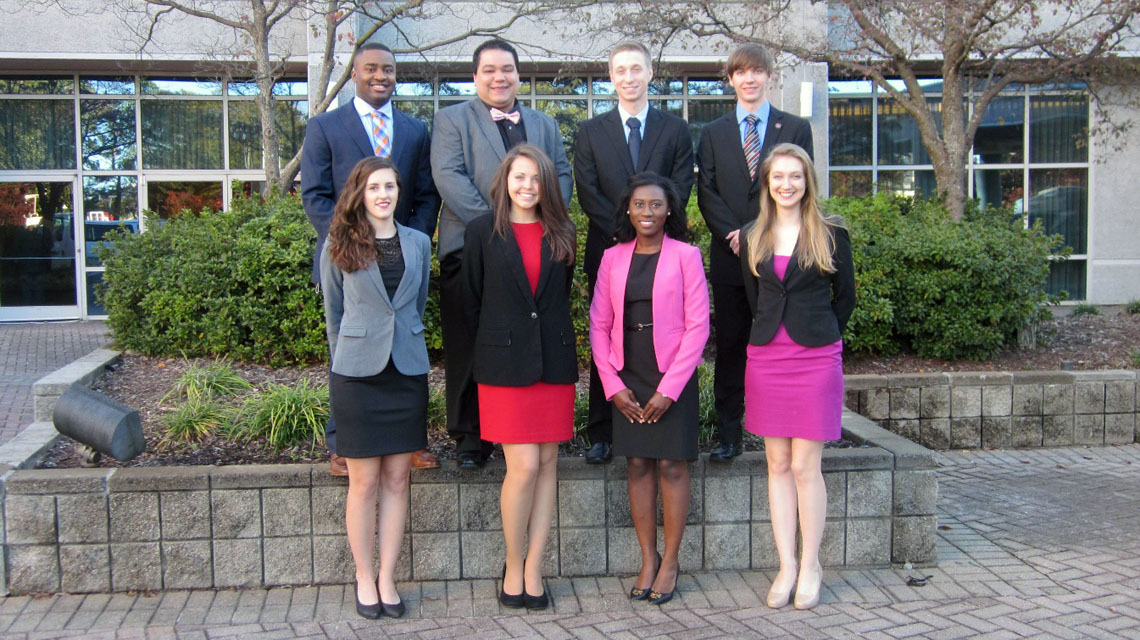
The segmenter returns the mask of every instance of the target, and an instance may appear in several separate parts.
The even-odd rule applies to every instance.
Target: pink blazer
[[[709,300],[702,258],[698,248],[665,236],[653,282],[653,338],[658,370],[664,374],[657,391],[675,401],[700,363],[709,334]],[[624,298],[628,274],[636,241],[629,241],[606,250],[602,257],[590,311],[590,337],[593,355],[607,400],[626,387],[617,373],[624,368]]]

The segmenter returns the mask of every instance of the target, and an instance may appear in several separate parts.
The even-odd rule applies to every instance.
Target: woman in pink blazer
[[[688,461],[698,458],[698,389],[696,371],[709,335],[709,300],[700,250],[684,241],[689,238],[681,202],[670,179],[644,172],[633,177],[623,193],[615,217],[615,240],[619,243],[603,253],[591,307],[590,335],[593,354],[607,399],[613,400],[613,454],[627,456],[630,505],[643,562],[630,598],[661,605],[674,597],[679,569],[678,553],[689,509],[690,491]],[[656,551],[656,505],[659,477],[664,511],[664,556]]]

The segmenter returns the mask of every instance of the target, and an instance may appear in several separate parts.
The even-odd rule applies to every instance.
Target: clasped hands
[[[655,392],[645,406],[641,406],[630,389],[626,388],[613,396],[613,402],[616,408],[631,422],[648,423],[656,423],[668,409],[673,401],[659,392]]]

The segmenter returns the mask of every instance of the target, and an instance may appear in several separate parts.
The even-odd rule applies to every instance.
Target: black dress
[[[385,368],[375,376],[353,377],[330,373],[330,397],[332,413],[337,426],[336,453],[346,458],[368,458],[416,451],[427,447],[426,422],[428,387],[426,374],[408,376],[399,372],[390,359]],[[390,301],[393,297],[406,269],[398,236],[386,239],[376,239],[379,269]]]
[[[633,253],[626,286],[624,313],[624,369],[617,373],[643,408],[656,391],[664,373],[658,370],[653,338],[652,327],[637,329],[638,324],[647,325],[653,323],[652,294],[655,273],[660,253],[650,254]],[[673,460],[693,460],[698,457],[699,405],[697,376],[695,371],[679,397],[656,423],[631,423],[615,406],[613,410],[613,455]]]

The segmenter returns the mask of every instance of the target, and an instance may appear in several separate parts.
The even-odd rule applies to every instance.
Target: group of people
[[[505,554],[499,598],[504,607],[548,608],[550,601],[541,573],[556,502],[558,443],[572,438],[577,361],[570,298],[577,246],[568,206],[573,186],[589,220],[584,259],[590,292],[591,373],[587,463],[603,464],[613,455],[626,456],[630,506],[642,562],[629,598],[660,604],[674,598],[680,566],[679,550],[690,503],[689,461],[698,458],[698,367],[710,332],[709,288],[700,250],[690,243],[685,210],[694,182],[694,157],[686,122],[650,106],[646,96],[653,73],[650,53],[641,43],[623,43],[610,52],[609,72],[619,104],[582,124],[575,140],[573,173],[553,118],[518,104],[519,60],[513,45],[494,38],[478,46],[472,58],[477,98],[437,111],[430,135],[425,124],[392,107],[396,62],[389,48],[372,42],[359,48],[351,69],[357,96],[348,104],[310,120],[302,158],[304,208],[318,232],[313,278],[323,293],[330,351],[331,416],[327,432],[333,472],[349,476],[345,521],[355,565],[357,611],[366,618],[404,615],[394,575],[408,510],[409,470],[439,465],[425,449],[429,362],[423,333],[432,237],[438,229],[440,320],[444,340],[447,424],[460,468],[480,468],[499,442],[507,465],[500,498]],[[765,97],[774,67],[769,53],[757,44],[743,44],[730,54],[724,72],[738,97],[735,110],[703,128],[696,158],[698,205],[712,233],[710,271],[716,322],[715,400],[720,441],[709,460],[726,464],[742,452],[742,427],[764,438],[773,530],[781,566],[766,599],[769,606],[809,608],[818,602],[823,572],[818,557],[827,507],[821,468],[823,441],[839,438],[843,391],[841,334],[854,308],[855,288],[850,242],[841,221],[820,210],[808,121],[772,108]],[[663,505],[664,548],[657,550],[657,493]],[[379,533],[379,570],[372,563]]]

